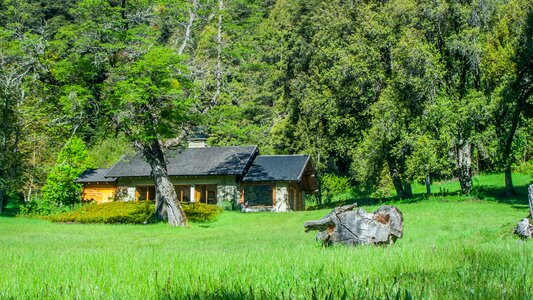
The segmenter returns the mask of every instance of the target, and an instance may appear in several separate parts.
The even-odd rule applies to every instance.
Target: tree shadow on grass
[[[10,205],[8,204],[7,206],[3,208],[1,214],[0,212],[0,217],[5,218],[11,218],[16,217],[16,216],[19,212],[19,206],[17,205]]]
[[[478,186],[473,189],[472,195],[481,200],[494,201],[501,203],[509,204],[514,205],[528,205],[528,185],[523,185],[519,186],[515,186],[514,189],[515,193],[511,196],[505,196],[505,188],[496,186]]]
[[[451,192],[444,190],[428,195],[424,193],[414,194],[412,198],[406,199],[401,199],[395,196],[388,197],[376,198],[365,196],[338,201],[324,203],[321,208],[332,208],[345,205],[357,204],[357,206],[371,206],[375,205],[388,204],[392,205],[416,203],[426,200],[437,199],[444,202],[453,201],[459,201],[478,200],[490,202],[495,202],[509,204],[515,209],[520,210],[528,207],[528,185],[514,186],[515,194],[509,197],[505,195],[505,188],[497,186],[475,186],[470,194],[463,194],[457,191]]]

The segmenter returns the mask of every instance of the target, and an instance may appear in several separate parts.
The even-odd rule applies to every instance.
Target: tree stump
[[[522,221],[518,222],[517,226],[514,232],[522,238],[528,239],[532,237],[533,229],[533,225],[531,225],[528,218],[524,218]]]
[[[526,218],[525,218],[518,222],[518,223],[516,228],[514,232],[522,238],[530,239],[533,235],[533,224],[530,223],[530,219]],[[532,218],[533,220],[533,184],[529,186],[528,191],[528,196],[530,212],[530,218]]]
[[[393,244],[397,238],[401,238],[403,234],[403,216],[399,209],[393,206],[384,205],[372,214],[367,212],[361,208],[355,210],[356,204],[336,208],[330,213],[320,220],[304,222],[304,226],[307,232],[314,230],[320,230],[315,239],[321,241],[327,246],[338,243],[349,245],[370,244]]]

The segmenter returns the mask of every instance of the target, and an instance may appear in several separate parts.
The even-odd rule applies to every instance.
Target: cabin
[[[117,179],[112,177],[105,177],[109,170],[110,169],[88,169],[81,174],[75,181],[77,183],[81,183],[83,186],[82,201],[86,202],[93,201],[100,203],[110,202],[114,200],[116,195],[117,185]]]
[[[305,210],[305,195],[315,194],[319,188],[310,155],[260,155],[258,146],[206,147],[201,143],[190,143],[189,148],[170,150],[165,153],[167,161],[167,171],[176,191],[179,200],[183,202],[196,202],[219,205],[280,212]],[[128,201],[155,200],[155,190],[153,181],[150,175],[150,166],[144,159],[141,153],[131,156],[126,156],[109,169],[87,170],[75,181],[83,185],[83,201],[94,201],[99,203],[117,200]]]

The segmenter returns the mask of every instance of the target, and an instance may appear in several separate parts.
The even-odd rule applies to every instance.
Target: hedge
[[[117,224],[115,223],[144,224],[154,222],[155,203],[152,201],[137,201],[126,202],[119,201],[99,204],[93,204],[85,205],[73,211],[48,216],[44,218],[54,222],[97,223]],[[194,222],[205,222],[213,220],[222,210],[219,206],[200,203],[182,203],[182,206],[189,221]]]

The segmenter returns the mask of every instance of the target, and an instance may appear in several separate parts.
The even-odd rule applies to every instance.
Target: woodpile
[[[401,238],[403,234],[403,216],[399,209],[393,206],[385,205],[381,206],[378,210],[373,213],[367,213],[364,209],[360,208],[356,209],[356,204],[336,208],[330,213],[320,220],[304,222],[305,231],[318,230],[317,239],[327,246],[334,244],[340,243],[348,245],[373,244],[393,244],[397,238]]]

